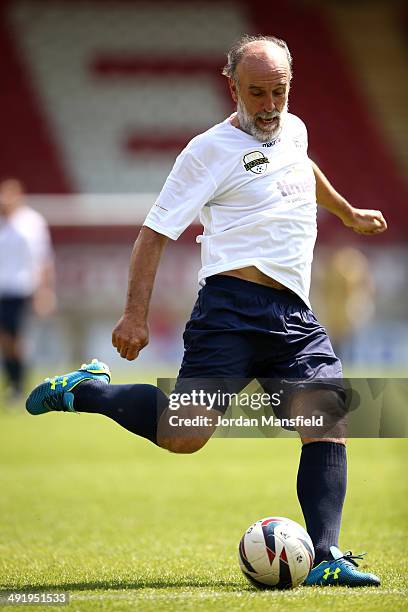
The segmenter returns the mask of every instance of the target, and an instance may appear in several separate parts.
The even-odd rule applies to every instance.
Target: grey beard
[[[281,131],[283,122],[288,110],[288,103],[286,102],[282,112],[274,111],[273,116],[279,117],[279,122],[276,128],[269,130],[262,130],[257,127],[255,118],[249,115],[245,107],[240,98],[238,98],[237,107],[237,116],[241,129],[261,142],[266,142],[277,137]]]

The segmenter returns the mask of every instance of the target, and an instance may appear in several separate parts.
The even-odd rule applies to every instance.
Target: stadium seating
[[[171,167],[177,148],[185,143],[192,134],[204,129],[223,118],[225,111],[223,98],[214,84],[214,76],[219,72],[224,50],[248,25],[232,4],[191,4],[103,3],[68,3],[27,2],[11,4],[9,15],[16,36],[15,40],[33,76],[52,131],[56,138],[75,192],[157,191]],[[186,70],[185,61],[191,54],[208,62],[200,74]],[[176,147],[160,146],[176,136]],[[161,71],[160,64],[164,59],[171,70]],[[151,144],[146,147],[147,135],[151,135]],[[143,146],[138,147],[138,134]]]
[[[272,32],[287,40],[295,58],[291,109],[305,120],[309,128],[311,154],[344,193],[360,206],[383,209],[392,223],[383,240],[404,238],[408,224],[403,212],[408,192],[399,174],[384,133],[360,87],[348,55],[344,51],[333,20],[321,8],[297,2],[266,4],[259,12],[257,5],[244,2],[112,2],[55,2],[18,0],[2,4],[0,43],[4,65],[2,74],[8,94],[0,104],[1,125],[10,145],[0,159],[3,173],[21,175],[33,192],[158,192],[178,152],[191,136],[223,118],[231,108],[225,83],[220,73],[226,47],[243,32]],[[337,220],[323,215],[321,222],[322,235],[329,237],[339,232]]]

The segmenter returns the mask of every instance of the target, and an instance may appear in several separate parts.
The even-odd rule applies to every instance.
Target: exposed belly
[[[285,290],[290,291],[286,286],[275,280],[262,272],[254,266],[251,266],[242,268],[226,271],[220,273],[217,275],[223,275],[236,277],[245,280],[263,285],[276,289],[281,290]]]

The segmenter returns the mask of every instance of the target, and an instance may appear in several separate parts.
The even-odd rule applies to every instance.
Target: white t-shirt
[[[231,124],[231,117],[194,138],[177,158],[174,166],[144,223],[148,227],[175,240],[199,216],[205,232],[196,239],[201,244],[202,266],[198,276],[201,284],[207,276],[221,272],[255,265],[259,270],[293,290],[309,306],[309,292],[313,251],[317,232],[316,217],[317,211],[315,181],[312,165],[307,153],[307,132],[304,124],[297,116],[287,113],[280,134],[272,141],[263,143]]]
[[[38,286],[42,266],[52,257],[52,251],[48,228],[44,218],[36,211],[26,206],[21,206],[9,217],[0,216],[0,296],[26,297],[31,295]]]

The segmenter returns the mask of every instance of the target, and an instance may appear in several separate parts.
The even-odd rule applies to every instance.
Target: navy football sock
[[[160,416],[168,406],[168,398],[160,389],[152,385],[142,384],[107,385],[94,381],[84,381],[72,390],[74,397],[74,409],[79,412],[97,413],[102,414],[112,419],[129,431],[148,439],[157,444],[157,427]]]
[[[306,523],[306,528],[313,542],[315,549],[315,567],[322,561],[330,558],[330,546],[338,544],[342,512],[347,482],[347,471],[346,448],[343,444],[328,442],[314,442],[303,445],[297,479],[297,489],[298,497]]]

